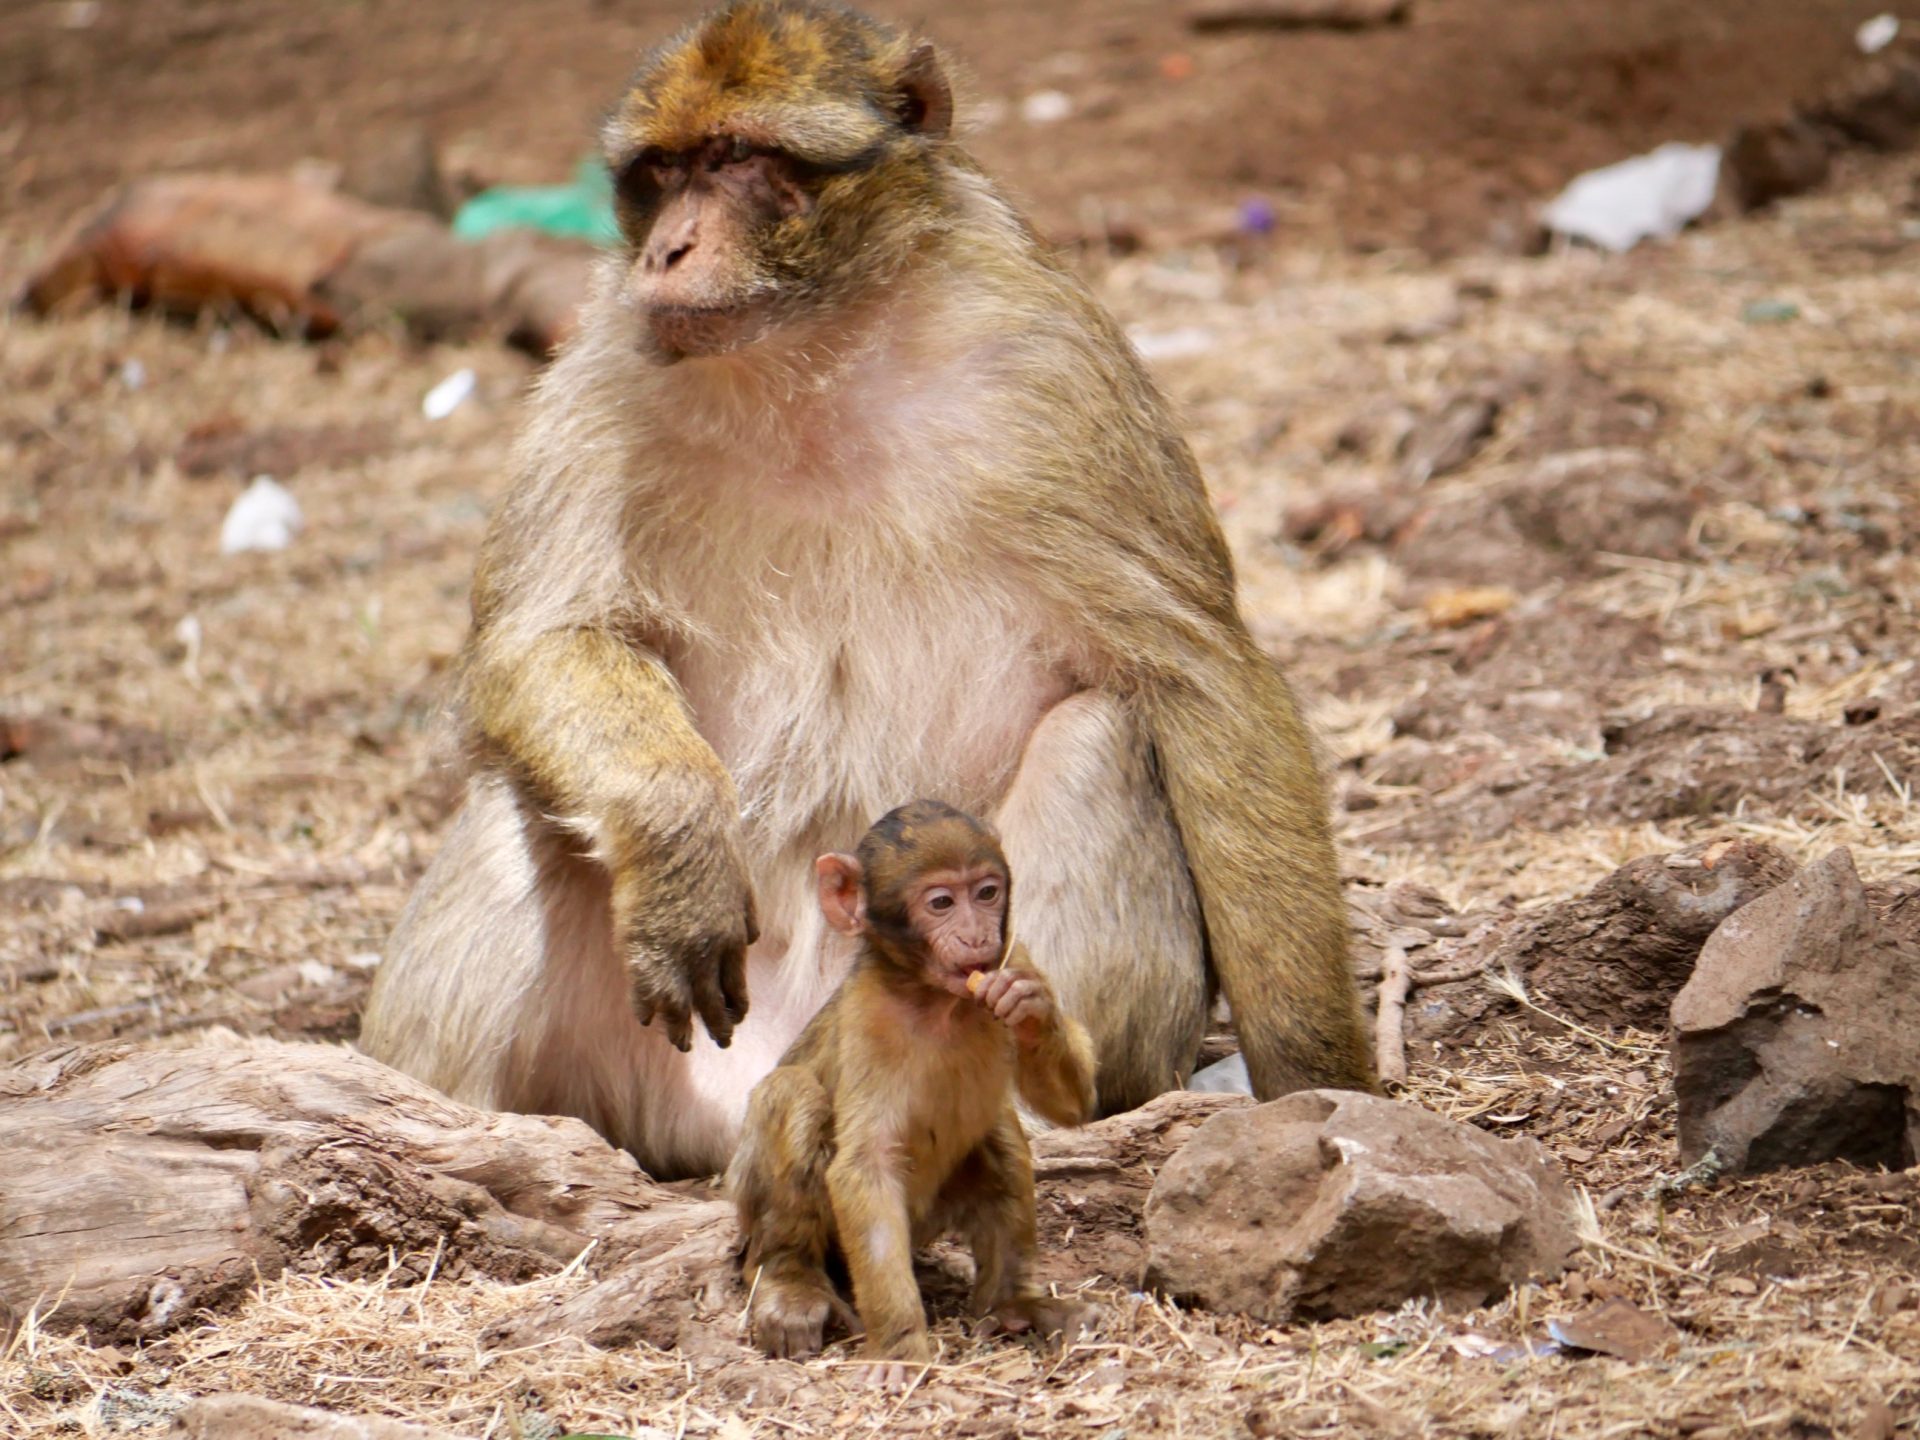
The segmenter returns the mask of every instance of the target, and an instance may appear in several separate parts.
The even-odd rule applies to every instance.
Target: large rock
[[[1920,946],[1878,920],[1844,847],[1728,918],[1709,939],[1692,977],[1672,1006],[1675,1085],[1681,1158],[1691,1164],[1710,1151],[1727,1171],[1758,1171],[1837,1159],[1902,1168],[1913,1164],[1920,1144]]]
[[[1471,1308],[1498,1296],[1517,1281],[1559,1274],[1577,1247],[1569,1188],[1547,1151],[1531,1139],[1502,1140],[1408,1104],[1354,1092],[1303,1091],[1261,1106],[1223,1111],[1206,1122],[1161,1171],[1147,1205],[1148,1281],[1178,1299],[1271,1321],[1352,1315],[1397,1305],[1412,1297],[1436,1297],[1450,1307]]]

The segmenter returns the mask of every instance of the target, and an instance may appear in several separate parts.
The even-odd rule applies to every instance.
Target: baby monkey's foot
[[[754,1296],[751,1314],[751,1328],[756,1345],[775,1358],[798,1359],[821,1351],[828,1321],[836,1318],[850,1329],[858,1328],[852,1312],[824,1275],[773,1278],[763,1274]]]

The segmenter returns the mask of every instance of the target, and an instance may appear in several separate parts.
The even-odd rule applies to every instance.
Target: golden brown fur
[[[1184,1082],[1216,979],[1234,1013],[1258,1095],[1311,1085],[1371,1086],[1324,801],[1292,694],[1238,617],[1232,564],[1190,452],[1124,336],[945,131],[938,61],[907,35],[829,6],[747,0],[686,32],[650,57],[607,133],[633,248],[609,258],[578,338],[545,375],[477,575],[462,702],[477,763],[468,807],[398,926],[362,1032],[368,1050],[475,1103],[580,1114],[663,1174],[724,1165],[752,1084],[772,1068],[851,962],[851,948],[821,925],[806,867],[905,796],[930,793],[995,821],[1024,887],[1023,936],[1045,959],[1063,1005],[1092,1031],[1108,1112]],[[674,271],[647,216],[668,213],[645,177],[706,174],[686,159],[695,140],[734,131],[806,156],[746,161],[741,184],[770,176]],[[711,313],[658,302],[669,284],[721,306]]]
[[[896,811],[871,830],[858,851],[870,907],[866,940],[850,974],[755,1092],[728,1182],[740,1214],[756,1342],[779,1356],[819,1349],[825,1319],[843,1310],[825,1268],[830,1248],[846,1257],[869,1356],[879,1359],[929,1359],[923,1306],[911,1267],[911,1251],[950,1229],[961,1229],[975,1256],[974,1313],[1057,1329],[1071,1319],[1065,1308],[1051,1308],[1024,1278],[1036,1235],[1032,1166],[1014,1095],[1051,1123],[1070,1126],[1086,1119],[1094,1104],[1092,1047],[1082,1027],[1050,1005],[1041,1035],[1024,1045],[982,1005],[929,983],[924,948],[896,904],[920,877],[985,861],[1004,876],[1008,869],[993,836],[971,818],[923,804],[907,808],[905,826],[883,834]],[[1045,981],[1022,949],[1000,932],[1001,968],[1027,978],[1046,996]]]

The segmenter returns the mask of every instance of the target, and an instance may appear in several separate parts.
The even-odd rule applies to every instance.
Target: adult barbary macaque
[[[807,868],[905,795],[934,795],[994,822],[1027,896],[1022,937],[1046,960],[1060,1005],[1091,1032],[1106,1113],[1184,1083],[1217,981],[1231,1004],[1256,1094],[1371,1084],[1323,795],[1291,693],[1238,616],[1232,563],[1193,460],[1163,401],[1112,320],[1047,251],[951,134],[952,97],[933,48],[848,10],[791,0],[745,0],[718,11],[649,55],[605,130],[625,248],[609,257],[577,336],[540,382],[510,492],[481,551],[459,697],[475,763],[464,808],[396,928],[362,1028],[366,1050],[472,1104],[583,1117],[661,1176],[716,1171],[728,1158],[750,1093],[830,993],[854,952],[812,903]]]
[[[831,1249],[847,1261],[867,1358],[883,1363],[922,1362],[933,1356],[912,1259],[913,1249],[952,1228],[962,1231],[976,1260],[971,1309],[1011,1329],[1065,1330],[1083,1307],[1045,1298],[1025,1278],[1036,1235],[1032,1160],[1013,1096],[1049,1122],[1070,1126],[1088,1117],[1095,1102],[1091,1042],[1079,1023],[1060,1012],[1045,979],[1011,937],[1009,868],[995,834],[977,820],[937,802],[921,801],[888,813],[865,834],[855,854],[829,854],[816,861],[821,911],[831,929],[859,943],[853,969],[754,1094],[727,1184],[741,1215],[753,1337],[770,1354],[792,1358],[819,1350],[828,1318],[845,1310],[824,1267]]]

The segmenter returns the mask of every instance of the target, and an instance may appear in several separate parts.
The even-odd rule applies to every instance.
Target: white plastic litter
[[[1902,26],[1899,17],[1884,13],[1862,23],[1856,32],[1856,44],[1863,54],[1872,55],[1884,49],[1896,39]]]
[[[1196,1072],[1190,1079],[1186,1088],[1190,1091],[1252,1095],[1250,1078],[1243,1055],[1235,1053]]]
[[[1050,124],[1066,119],[1074,109],[1072,97],[1058,90],[1042,90],[1029,95],[1021,102],[1021,112],[1023,119],[1032,124]]]
[[[202,651],[204,636],[202,624],[196,615],[190,613],[182,617],[175,627],[175,639],[183,647],[182,670],[190,679],[198,680],[198,661]]]
[[[1710,207],[1717,187],[1720,151],[1717,146],[1668,143],[1648,154],[1580,175],[1546,209],[1542,219],[1553,232],[1588,241],[1615,252],[1626,251],[1647,238],[1673,236]]]
[[[422,413],[429,421],[438,421],[448,417],[473,394],[476,387],[476,373],[470,368],[462,368],[446,377],[429,391],[422,401]]]
[[[1150,361],[1193,357],[1213,351],[1217,342],[1213,332],[1203,327],[1190,326],[1161,331],[1156,331],[1135,327],[1128,329],[1128,337],[1142,358]]]
[[[221,524],[220,553],[231,554],[247,551],[276,551],[286,549],[304,525],[300,507],[292,494],[265,475],[256,478],[233,503]]]

